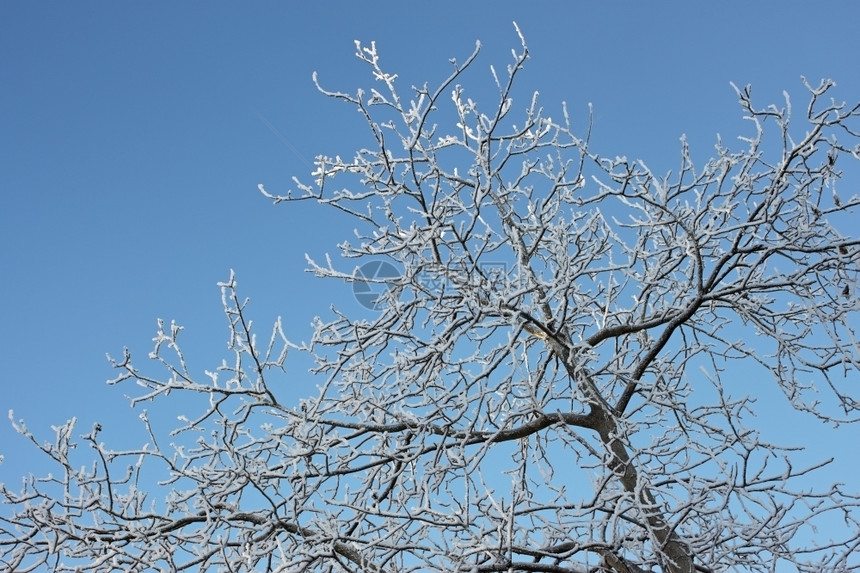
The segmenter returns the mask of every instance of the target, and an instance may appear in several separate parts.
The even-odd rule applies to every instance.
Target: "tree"
[[[310,344],[291,343],[276,322],[267,343],[259,342],[233,276],[221,285],[231,357],[201,379],[187,367],[179,342],[180,326],[161,322],[150,357],[160,369],[154,375],[138,369],[126,350],[112,384],[133,382],[144,389],[131,403],[164,402],[172,392],[200,398],[200,410],[166,434],[142,411],[150,443],[137,450],[114,450],[100,440],[100,426],[77,440],[73,420],[57,428],[55,442],[43,444],[19,421],[15,428],[58,464],[58,473],[1,491],[10,510],[0,518],[1,563],[9,570],[53,570],[396,571],[684,572],[688,571],[860,570],[860,496],[810,479],[828,460],[803,468],[794,463],[794,451],[767,442],[747,422],[756,409],[754,386],[736,384],[737,372],[777,385],[787,407],[834,424],[858,421],[856,385],[860,354],[852,324],[857,318],[858,239],[839,233],[860,198],[836,198],[839,162],[860,158],[859,108],[828,99],[834,83],[805,84],[810,96],[802,127],[795,127],[788,95],[783,106],[755,107],[749,87],[735,89],[749,129],[737,149],[718,139],[715,156],[697,167],[683,139],[677,172],[655,173],[643,161],[602,155],[590,145],[591,124],[576,136],[565,107],[559,122],[545,113],[535,94],[524,107],[514,104],[515,83],[529,56],[524,39],[503,77],[492,71],[498,97],[484,113],[462,87],[480,46],[437,87],[412,87],[408,101],[398,94],[395,75],[383,70],[374,45],[355,45],[378,87],[353,94],[319,90],[358,109],[367,122],[373,145],[346,159],[319,156],[311,183],[284,197],[260,190],[276,202],[311,200],[346,213],[356,222],[356,236],[339,246],[345,259],[389,262],[401,271],[395,276],[369,275],[332,261],[308,263],[316,274],[379,289],[374,311],[316,320]],[[292,407],[277,400],[288,350],[313,355],[320,392]],[[838,519],[842,539],[818,539],[807,526]],[[88,445],[95,460],[87,467],[73,461],[76,445]],[[144,487],[156,478],[166,493],[158,499]]]

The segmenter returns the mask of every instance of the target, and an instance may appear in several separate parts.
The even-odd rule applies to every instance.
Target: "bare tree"
[[[0,518],[1,563],[8,570],[144,571],[539,571],[543,572],[838,571],[860,570],[860,497],[811,478],[829,459],[805,468],[795,464],[795,450],[769,443],[747,423],[755,410],[755,389],[771,382],[784,392],[785,404],[830,424],[857,421],[856,383],[860,356],[855,330],[859,240],[839,233],[860,198],[835,196],[841,161],[860,158],[859,108],[829,99],[833,82],[805,83],[810,98],[798,126],[790,104],[757,108],[748,87],[735,90],[750,131],[733,144],[717,140],[715,157],[696,167],[684,140],[676,170],[654,173],[643,161],[602,155],[590,147],[590,122],[576,136],[565,107],[554,120],[532,99],[514,104],[515,82],[529,55],[524,40],[504,75],[490,69],[497,91],[483,113],[462,86],[480,46],[437,87],[413,87],[404,100],[394,75],[381,68],[375,46],[355,45],[378,87],[352,94],[320,90],[358,109],[367,121],[373,145],[347,160],[318,156],[313,182],[284,197],[262,192],[276,202],[310,200],[346,212],[356,221],[356,236],[339,247],[347,262],[309,262],[318,276],[357,282],[378,295],[374,311],[317,320],[309,344],[291,344],[277,321],[267,342],[258,341],[233,277],[221,285],[231,356],[202,378],[187,368],[178,339],[181,327],[160,323],[152,358],[160,370],[151,375],[136,369],[128,352],[114,363],[120,374],[112,383],[133,382],[144,389],[131,402],[166,401],[171,392],[200,398],[199,412],[164,430],[142,411],[150,442],[138,451],[113,450],[99,440],[99,426],[77,441],[73,420],[58,428],[55,442],[42,444],[18,421],[16,428],[59,465],[49,477],[30,477],[19,492],[3,486],[7,511]],[[288,350],[312,354],[320,393],[293,407],[277,400]],[[381,259],[397,267],[399,276],[369,276],[352,266]],[[84,445],[94,452],[90,466],[73,461]],[[822,539],[812,527],[829,526]]]

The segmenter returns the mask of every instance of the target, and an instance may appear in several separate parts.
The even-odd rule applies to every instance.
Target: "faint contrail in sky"
[[[295,155],[301,159],[308,167],[312,169],[311,165],[293,146],[272,124],[255,109],[252,111],[264,122],[267,127],[289,147]]]

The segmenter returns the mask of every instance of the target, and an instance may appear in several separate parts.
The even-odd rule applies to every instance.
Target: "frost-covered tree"
[[[79,438],[73,420],[58,428],[53,443],[42,443],[20,421],[13,424],[58,465],[49,477],[30,477],[20,490],[5,484],[0,529],[0,563],[6,570],[145,571],[538,571],[542,572],[839,571],[860,569],[860,497],[814,477],[827,458],[810,467],[796,464],[794,450],[768,443],[751,423],[757,389],[773,383],[785,394],[784,404],[829,424],[857,421],[860,354],[855,331],[860,238],[841,233],[860,197],[836,197],[841,164],[860,158],[860,108],[829,99],[833,82],[806,83],[808,106],[755,106],[749,88],[736,89],[748,130],[735,141],[717,140],[714,157],[697,166],[683,140],[674,171],[655,173],[643,161],[605,155],[591,147],[587,114],[576,131],[564,106],[552,119],[533,97],[515,101],[515,83],[529,56],[524,41],[504,74],[489,72],[498,92],[478,105],[463,86],[478,55],[478,48],[440,84],[399,90],[396,75],[383,70],[374,45],[356,45],[376,87],[351,93],[320,91],[357,109],[367,121],[372,144],[349,159],[318,156],[312,181],[283,196],[260,190],[276,202],[311,200],[346,213],[355,221],[355,235],[339,245],[344,258],[308,263],[319,277],[352,280],[378,295],[373,312],[334,311],[316,321],[309,344],[288,342],[278,321],[266,340],[257,339],[233,278],[221,284],[231,355],[210,372],[190,372],[180,348],[180,326],[160,324],[150,369],[139,370],[129,352],[115,361],[119,382],[142,387],[132,403],[172,401],[178,393],[201,399],[168,434],[143,412],[149,443],[137,450],[113,450],[97,428]],[[313,355],[320,393],[295,405],[279,400],[287,351]],[[399,272],[370,275],[359,267],[369,261],[386,261]]]

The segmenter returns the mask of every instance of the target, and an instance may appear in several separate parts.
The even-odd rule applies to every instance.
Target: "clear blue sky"
[[[445,2],[11,2],[0,2],[0,292],[4,321],[0,336],[0,449],[6,458],[0,481],[13,481],[30,465],[32,452],[10,429],[4,413],[13,408],[40,437],[50,437],[50,425],[78,415],[83,434],[97,418],[105,427],[104,437],[138,423],[119,390],[103,383],[114,375],[104,357],[129,346],[143,363],[158,316],[185,325],[191,366],[199,373],[218,364],[227,335],[216,283],[236,269],[241,293],[252,298],[251,314],[263,325],[282,314],[290,336],[307,340],[312,316],[326,313],[330,304],[350,305],[352,293],[346,285],[321,283],[304,272],[304,254],[332,253],[349,232],[329,212],[310,205],[271,206],[255,189],[262,182],[272,192],[285,192],[292,175],[305,176],[311,169],[304,163],[320,153],[348,155],[366,136],[356,112],[318,95],[310,79],[316,69],[324,85],[349,92],[369,81],[354,57],[353,39],[375,40],[387,67],[409,83],[437,82],[449,72],[449,57],[465,58],[479,38],[485,46],[477,70],[503,69],[518,41],[510,22],[518,21],[533,54],[522,82],[539,91],[548,109],[566,99],[574,119],[586,117],[588,101],[596,107],[595,145],[604,153],[642,157],[657,171],[678,165],[678,136],[687,132],[697,157],[708,157],[717,132],[733,138],[741,122],[730,82],[753,85],[758,103],[780,102],[783,88],[805,101],[800,76],[835,78],[840,98],[860,100],[858,65],[860,4],[845,2]],[[860,467],[845,442],[831,441],[823,449],[841,457],[857,485]],[[311,392],[316,380],[295,370],[295,395]]]

